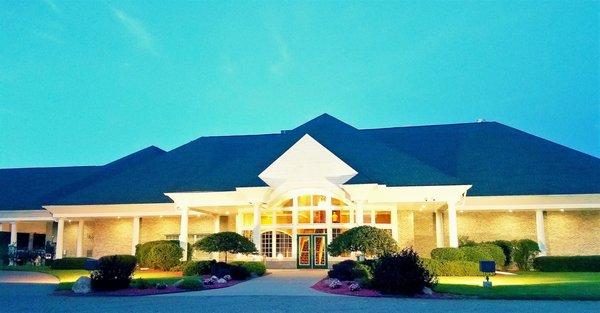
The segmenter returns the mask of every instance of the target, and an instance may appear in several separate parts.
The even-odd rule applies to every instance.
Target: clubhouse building
[[[457,247],[462,236],[475,241],[508,240],[528,238],[537,241],[545,255],[600,255],[600,159],[495,122],[370,129],[358,129],[326,114],[293,129],[272,134],[202,137],[167,152],[152,146],[102,166],[0,169],[0,230],[20,249],[32,249],[50,241],[56,242],[56,257],[86,256],[95,258],[110,254],[133,254],[137,244],[155,240],[179,240],[183,248],[206,235],[221,231],[235,231],[251,239],[270,267],[318,268],[338,259],[327,256],[326,244],[346,230],[359,225],[370,225],[384,229],[402,246],[411,246],[426,257],[434,247]],[[193,258],[220,257],[195,252]]]

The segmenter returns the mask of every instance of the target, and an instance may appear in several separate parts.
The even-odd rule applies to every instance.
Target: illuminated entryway
[[[297,260],[297,268],[327,268],[327,235],[323,234],[307,234],[297,236],[298,255]]]

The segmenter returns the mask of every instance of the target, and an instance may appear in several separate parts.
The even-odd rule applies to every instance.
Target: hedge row
[[[424,266],[431,272],[438,276],[481,276],[484,274],[479,271],[479,264],[475,262],[465,261],[443,261],[432,259],[423,259]]]
[[[533,265],[534,269],[544,272],[600,272],[600,255],[594,255],[592,256],[548,256],[538,257],[533,260]]]
[[[255,274],[257,276],[263,276],[266,272],[266,267],[264,263],[256,261],[235,261],[233,262],[229,262],[232,264],[241,266],[247,269],[251,274]]]
[[[46,264],[50,266],[53,269],[84,269],[84,266],[85,262],[90,258],[82,257],[67,257],[65,258],[52,260],[48,260]]]
[[[471,246],[465,246],[457,248],[436,248],[431,251],[432,259],[439,261],[464,261],[478,263],[483,260],[492,260],[496,262],[497,268],[502,268],[505,264],[506,258],[502,248],[493,244],[484,243]]]

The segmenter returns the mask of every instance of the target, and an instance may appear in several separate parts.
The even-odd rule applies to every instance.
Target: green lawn
[[[490,278],[493,283],[493,288],[482,288],[483,277],[440,277],[438,286],[434,290],[438,292],[492,299],[563,299],[592,300],[600,300],[600,272],[589,273],[559,272],[555,273],[533,272],[522,272],[515,276],[496,275]]]
[[[89,271],[83,270],[57,270],[42,266],[36,266],[27,265],[23,266],[0,266],[0,270],[22,271],[26,271],[46,273],[54,276],[59,279],[59,283],[56,290],[69,290],[75,281],[81,276],[89,276]],[[174,272],[148,271],[135,271],[133,279],[142,278],[153,284],[160,282],[168,284],[172,284],[181,278],[180,273]]]

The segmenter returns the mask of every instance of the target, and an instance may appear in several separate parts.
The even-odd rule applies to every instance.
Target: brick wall
[[[571,211],[559,212],[554,211],[545,213],[546,241],[548,248],[549,255],[600,255],[600,211]]]

